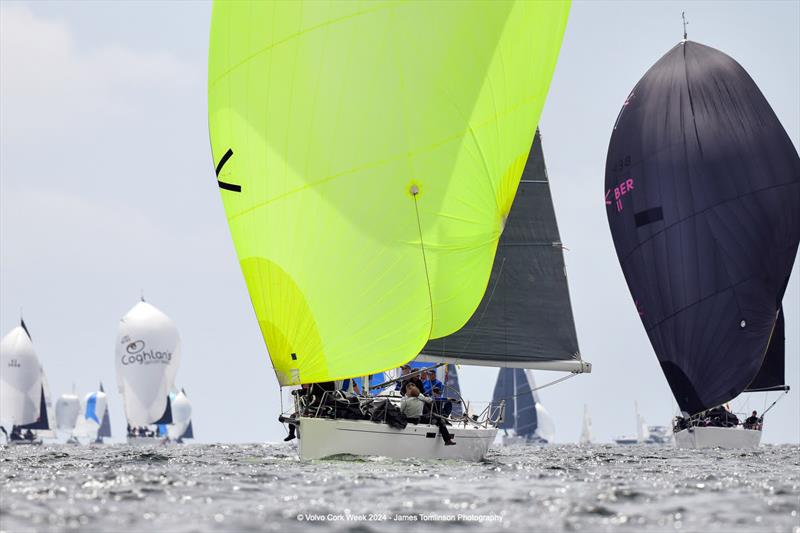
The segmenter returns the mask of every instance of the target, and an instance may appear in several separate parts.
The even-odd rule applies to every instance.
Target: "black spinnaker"
[[[606,166],[605,195],[609,224],[621,266],[642,321],[681,411],[694,414],[725,403],[758,382],[760,369],[778,368],[766,351],[775,328],[778,312],[800,241],[800,159],[793,144],[756,84],[737,62],[718,50],[686,40],[669,51],[644,75],[623,105],[612,134]],[[783,382],[782,342],[771,351],[781,354],[779,381]]]

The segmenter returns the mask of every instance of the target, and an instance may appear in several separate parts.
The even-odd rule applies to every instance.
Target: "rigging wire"
[[[434,322],[434,313],[430,279],[426,254],[425,251],[423,236],[417,198],[420,191],[419,186],[413,183],[409,192],[411,193],[414,201],[414,205],[420,240],[420,244],[425,272],[427,289],[429,298],[430,312],[431,316],[430,323],[430,328],[428,338],[430,338],[432,334]]]
[[[514,394],[500,399],[504,401],[520,396],[538,391],[545,388],[562,382],[578,375],[578,373],[572,373],[557,379],[551,382],[533,388],[529,388],[528,390]]]

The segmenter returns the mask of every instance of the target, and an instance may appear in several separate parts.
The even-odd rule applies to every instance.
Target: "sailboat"
[[[9,332],[0,342],[0,408],[0,427],[6,436],[8,444],[39,444],[43,443],[36,432],[42,431],[51,432],[52,414],[48,412],[48,402],[42,368],[33,346],[31,337],[25,322],[21,318],[20,325]]]
[[[107,409],[107,396],[104,391],[97,391],[86,394],[81,403],[81,415],[78,419],[74,433],[75,437],[82,437],[87,439],[91,443],[97,442],[102,425]]]
[[[673,429],[677,446],[693,448],[713,447],[750,448],[758,446],[761,436],[761,423],[744,426],[723,406],[741,393],[756,390],[788,390],[783,375],[782,301],[800,241],[800,157],[772,109],[750,76],[734,59],[715,49],[686,39],[667,52],[639,81],[621,108],[611,137],[606,166],[605,197],[608,220],[620,263],[638,312],[682,415],[676,419]]]
[[[618,437],[614,439],[616,444],[621,445],[645,444],[649,438],[649,431],[645,421],[639,411],[638,402],[634,402],[635,417],[637,433],[635,437],[626,436],[622,437]]]
[[[502,438],[503,445],[532,444],[545,444],[554,442],[555,428],[551,417],[539,400],[533,376],[532,371],[516,368],[502,368],[499,373],[493,396],[493,403],[505,402],[504,416],[498,428],[503,431]]]
[[[592,444],[592,425],[591,418],[589,414],[588,405],[584,404],[584,409],[582,421],[582,427],[580,436],[579,440],[579,444],[583,446],[587,446]]]
[[[368,10],[358,3],[285,2],[216,2],[213,7],[209,56],[209,127],[217,181],[233,239],[262,334],[281,387],[364,377],[404,365],[419,354],[430,339],[448,337],[466,324],[484,297],[498,244],[522,175],[563,37],[570,4],[526,1],[498,3],[420,2],[377,4]],[[298,403],[301,459],[311,459],[343,453],[397,457],[444,457],[480,459],[494,438],[501,405],[450,422],[457,446],[448,446],[430,423],[396,428],[366,420],[337,418],[335,409],[311,409]],[[357,409],[380,405],[388,413],[394,398],[361,398]],[[529,361],[490,357],[480,363],[494,366],[527,365]],[[438,363],[457,363],[463,356],[449,351],[431,356]],[[574,359],[568,370],[583,368]],[[330,399],[336,393],[327,393],[314,400]]]
[[[56,402],[55,407],[56,429],[67,436],[67,443],[72,444],[78,444],[78,441],[74,433],[79,415],[81,410],[80,400],[74,392],[70,394],[62,394]]]
[[[193,430],[191,427],[191,421],[192,407],[190,402],[183,389],[172,397],[172,413],[173,419],[171,424],[167,426],[167,434],[170,440],[176,443],[182,443],[184,439],[193,438]]]
[[[158,433],[157,426],[172,423],[172,412],[169,394],[174,388],[174,382],[180,360],[180,340],[176,326],[170,318],[157,308],[141,299],[120,321],[116,343],[116,365],[118,382],[128,426],[127,440],[129,444],[154,444],[165,440]]]

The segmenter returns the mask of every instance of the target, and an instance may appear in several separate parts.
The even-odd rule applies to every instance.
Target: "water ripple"
[[[481,463],[437,462],[344,456],[331,460],[300,463],[289,444],[215,445],[149,448],[133,448],[123,445],[95,447],[56,446],[0,448],[0,531],[38,531],[307,531],[385,532],[434,527],[438,530],[509,531],[696,531],[706,533],[734,531],[800,532],[800,446],[766,446],[751,452],[675,450],[671,448],[595,446],[512,447],[493,450]],[[480,515],[501,517],[502,521],[477,522]],[[353,519],[330,520],[329,516],[346,516]],[[356,519],[373,514],[374,521]]]

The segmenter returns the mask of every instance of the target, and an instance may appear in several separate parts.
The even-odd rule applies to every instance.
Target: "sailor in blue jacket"
[[[444,389],[442,382],[436,379],[435,370],[428,370],[422,372],[422,380],[424,389],[423,393],[429,397],[440,397],[441,393]],[[438,389],[440,391],[439,396],[433,395],[433,389]]]

